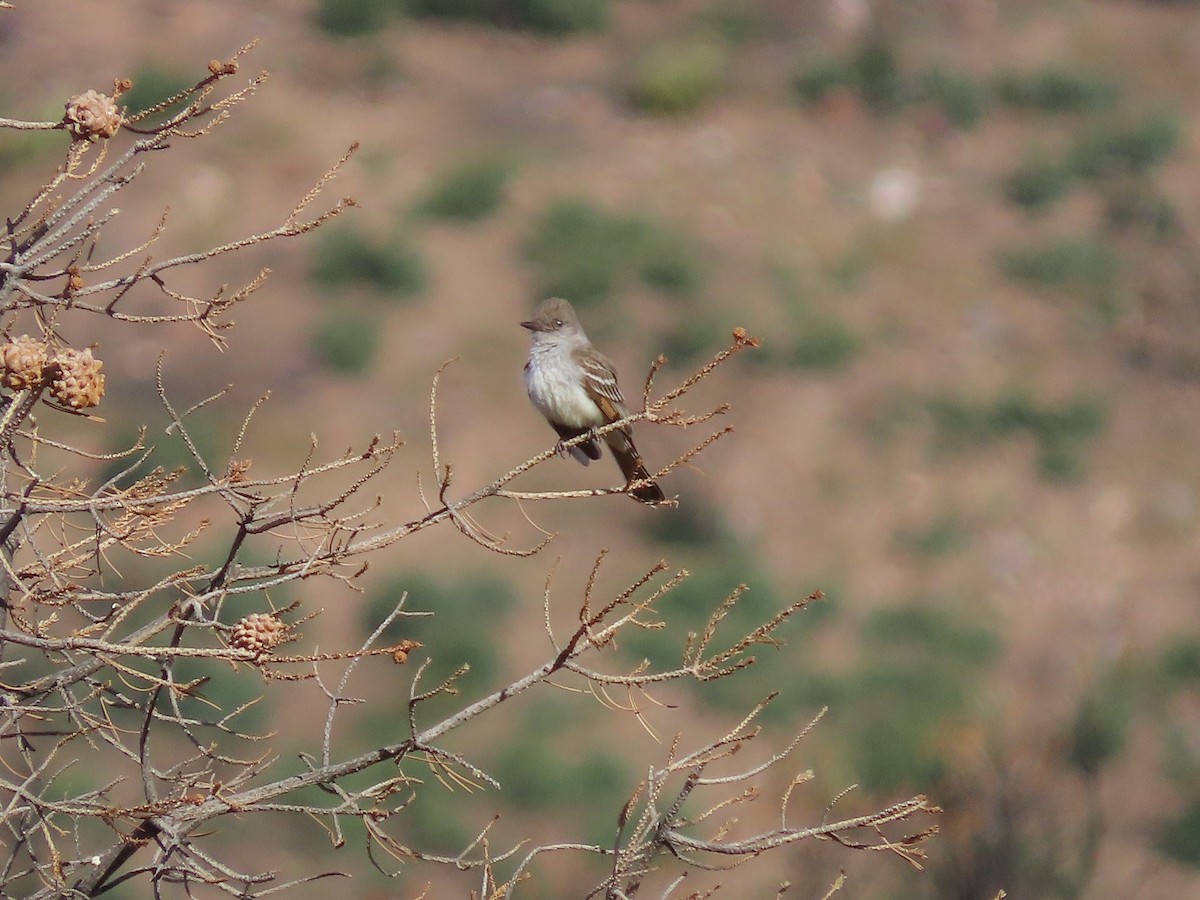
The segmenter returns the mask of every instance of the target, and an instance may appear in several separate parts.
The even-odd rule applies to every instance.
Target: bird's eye
[[[559,328],[561,327],[566,323],[561,319],[555,319],[553,323],[554,327]]]

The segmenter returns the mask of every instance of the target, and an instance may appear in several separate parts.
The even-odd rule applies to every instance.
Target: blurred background
[[[125,446],[144,422],[165,466],[185,459],[154,398],[153,363],[164,346],[167,390],[182,409],[231,383],[232,399],[197,415],[205,450],[224,460],[249,403],[273,390],[248,439],[257,477],[299,466],[314,432],[328,455],[397,428],[409,443],[387,476],[381,518],[397,523],[421,514],[417,472],[429,490],[428,394],[435,369],[452,356],[440,392],[441,450],[463,495],[552,444],[553,434],[529,406],[520,378],[529,336],[516,325],[547,294],[567,296],[635,399],[652,358],[668,356],[664,387],[724,346],[736,325],[764,340],[700,392],[692,407],[732,399],[735,433],[663,484],[680,508],[654,511],[620,498],[528,510],[558,540],[533,559],[498,558],[447,529],[403,542],[374,561],[362,594],[321,589],[270,598],[326,610],[307,633],[324,647],[359,642],[406,589],[410,607],[437,613],[396,630],[424,641],[436,675],[471,662],[461,701],[495,688],[546,658],[541,586],[559,558],[552,595],[566,628],[598,551],[611,548],[599,587],[613,595],[662,557],[693,576],[661,604],[672,627],[627,637],[619,660],[678,660],[683,639],[737,583],[750,585],[726,634],[819,587],[828,597],[786,626],[786,645],[737,678],[667,693],[649,717],[659,737],[593,700],[547,691],[450,741],[500,780],[504,791],[452,792],[430,777],[409,817],[412,844],[454,854],[499,810],[493,849],[525,836],[611,843],[616,817],[648,761],[662,760],[676,730],[711,739],[773,688],[782,692],[764,716],[778,746],[827,704],[831,711],[791,760],[816,774],[790,801],[793,820],[813,823],[849,784],[833,815],[852,815],[923,791],[945,809],[925,872],[890,857],[816,844],[697,881],[770,897],[785,878],[799,897],[821,897],[844,867],[849,897],[1181,897],[1200,892],[1200,395],[1199,3],[1122,0],[340,0],[16,2],[0,16],[5,116],[57,120],[68,96],[129,76],[128,107],[140,110],[201,78],[207,63],[261,37],[242,71],[270,70],[265,87],[212,136],[149,160],[103,250],[113,254],[141,242],[169,204],[168,228],[154,255],[191,251],[275,225],[354,139],[363,146],[328,196],[354,195],[360,206],[310,236],[269,244],[182,276],[177,286],[207,293],[271,267],[271,281],[238,311],[223,354],[196,331],[67,326],[76,347],[98,340],[108,379],[104,424],[82,437],[101,450]],[[247,866],[354,870],[357,897],[462,896],[478,881],[413,866],[391,882],[369,870],[358,838],[336,853],[316,824],[291,820],[242,851]],[[286,761],[315,748],[325,707],[313,685],[275,685],[259,715]],[[0,190],[12,215],[60,161],[63,135],[7,132],[0,143]],[[407,674],[359,682],[370,703],[342,721],[344,749],[396,738],[402,725]],[[546,860],[523,897],[582,896],[598,863],[564,856]],[[551,461],[520,484],[530,489],[616,484],[616,467]],[[638,442],[652,469],[704,434],[642,426]],[[773,827],[791,769],[741,813],[745,829]],[[483,523],[528,545],[539,536],[514,508],[483,510]],[[213,690],[254,694],[256,674],[224,673]],[[145,295],[140,310],[164,311],[161,297]]]

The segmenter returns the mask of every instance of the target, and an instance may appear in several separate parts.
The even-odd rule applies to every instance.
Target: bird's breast
[[[567,355],[552,351],[540,353],[535,347],[525,367],[525,384],[532,403],[547,418],[556,423],[574,428],[592,428],[605,424],[601,411],[583,388],[579,367]]]

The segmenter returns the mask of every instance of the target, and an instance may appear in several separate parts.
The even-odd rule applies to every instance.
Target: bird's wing
[[[575,358],[584,372],[583,386],[586,392],[600,410],[607,422],[612,422],[624,417],[628,414],[612,363],[600,353],[593,349],[575,353]]]

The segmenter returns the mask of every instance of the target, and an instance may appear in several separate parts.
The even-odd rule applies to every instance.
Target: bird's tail
[[[625,440],[610,442],[609,446],[627,482],[646,481],[650,475],[631,439],[620,432],[615,432]],[[655,505],[665,502],[667,498],[656,482],[649,481],[630,491],[631,496],[644,503]]]

